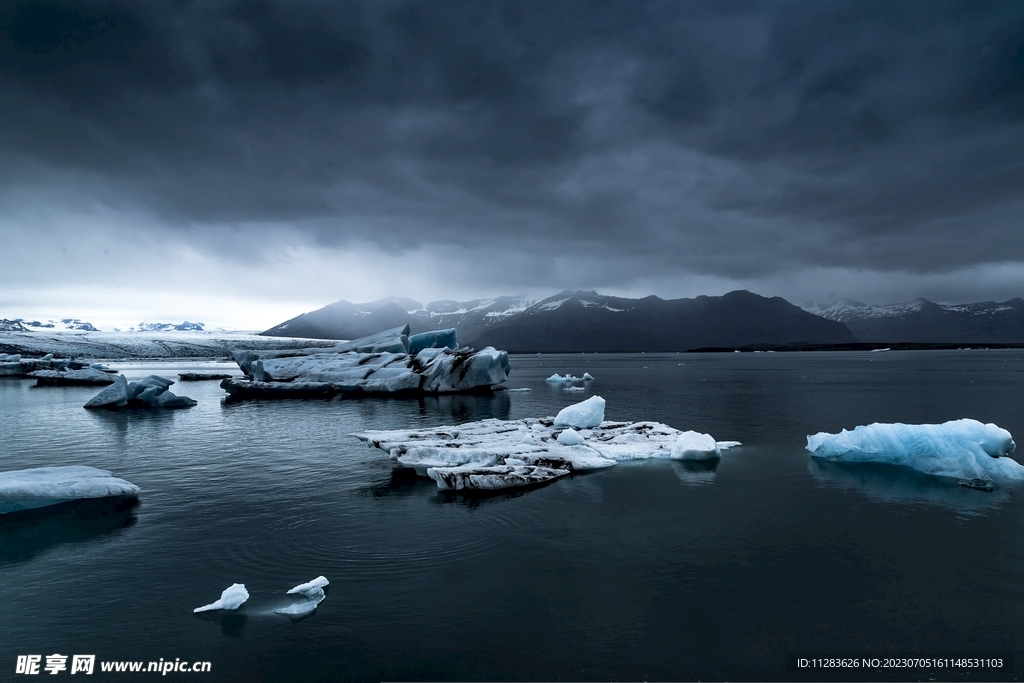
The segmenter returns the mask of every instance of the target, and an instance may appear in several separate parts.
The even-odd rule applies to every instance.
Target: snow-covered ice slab
[[[283,352],[260,352],[244,351],[234,354],[239,366],[251,380],[227,379],[220,385],[234,398],[265,398],[299,396],[330,396],[341,393],[394,394],[454,393],[485,389],[504,382],[511,371],[507,352],[488,347],[478,351],[457,347],[454,330],[440,330],[413,336],[416,345],[411,345],[407,325],[334,348]]]
[[[604,413],[604,401],[600,396],[592,398],[561,411],[586,418],[577,421],[587,426],[572,427],[551,417],[508,420],[490,419],[458,425],[412,430],[368,431],[352,435],[370,445],[385,451],[400,464],[434,480],[441,489],[467,490],[472,489],[491,490],[526,486],[542,483],[575,472],[610,467],[621,461],[651,458],[672,458],[677,444],[686,433],[658,422],[622,422],[602,421],[592,424],[595,415]],[[712,441],[712,448],[717,451],[739,443]],[[703,440],[699,447],[707,448]]]
[[[140,491],[139,487],[124,480],[113,477],[111,472],[86,466],[58,466],[0,472],[0,514],[49,506],[78,500],[114,497],[137,497]]]
[[[931,475],[953,477],[964,480],[1024,479],[1024,466],[1005,456],[1016,448],[1009,432],[991,423],[987,424],[971,419],[962,419],[941,424],[906,425],[901,423],[889,424],[876,423],[857,427],[853,431],[843,430],[838,434],[820,433],[807,437],[807,449],[813,457],[822,458],[835,462],[875,462],[909,467]]]
[[[244,585],[235,583],[223,591],[220,598],[214,602],[194,609],[194,613],[216,610],[235,610],[245,602],[249,598],[249,594]]]

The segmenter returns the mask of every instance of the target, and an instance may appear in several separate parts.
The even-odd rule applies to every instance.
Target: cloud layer
[[[0,275],[3,288],[35,291],[39,300],[0,301],[3,313],[86,284],[108,292],[149,259],[175,272],[175,282],[138,283],[138,289],[200,297],[205,291],[299,306],[394,293],[423,299],[585,287],[632,294],[689,295],[746,286],[795,299],[867,296],[883,301],[923,295],[951,300],[1015,297],[1024,285],[1024,7],[1018,3],[812,2],[484,3],[28,2],[0,10],[0,232],[9,254],[24,264]]]

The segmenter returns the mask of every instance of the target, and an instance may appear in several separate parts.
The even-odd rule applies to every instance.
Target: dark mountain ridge
[[[466,302],[440,301],[423,306],[415,301],[390,297],[365,304],[353,304],[343,300],[290,320],[262,333],[269,336],[297,336],[332,339],[353,339],[408,322],[415,331],[452,327],[458,330],[460,343],[480,348],[489,345],[516,353],[678,351],[705,346],[740,346],[752,344],[839,343],[856,341],[848,329],[841,323],[815,316],[779,297],[767,298],[742,290],[718,297],[702,296],[691,299],[662,299],[653,295],[638,299],[604,296],[592,291],[566,291],[533,304],[520,297],[504,297]]]

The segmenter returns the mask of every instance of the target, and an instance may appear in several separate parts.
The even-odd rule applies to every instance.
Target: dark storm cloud
[[[624,258],[619,280],[677,267],[718,277],[816,265],[917,272],[1024,259],[1024,231],[1018,230],[1024,177],[1024,9],[1020,3],[768,2],[551,3],[526,1],[505,3],[305,2],[30,2],[8,5],[0,13],[0,174],[4,187],[43,187],[57,200],[74,196],[154,216],[161,228],[212,249],[277,235],[329,246],[372,243],[390,251],[459,243],[482,251],[613,253]]]

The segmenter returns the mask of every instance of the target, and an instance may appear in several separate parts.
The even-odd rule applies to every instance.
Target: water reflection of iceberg
[[[1009,500],[1011,484],[1001,484],[992,492],[982,492],[959,486],[956,479],[924,474],[908,467],[876,463],[838,463],[816,458],[809,458],[808,467],[811,474],[819,481],[835,487],[859,491],[872,499],[882,502],[934,504],[949,507],[968,514],[980,514],[993,510]]]
[[[8,514],[0,516],[0,565],[25,562],[54,547],[65,544],[82,543],[119,532],[135,523],[135,507],[139,504],[137,499],[116,498],[81,500]]]
[[[672,460],[672,466],[681,483],[687,486],[704,486],[713,484],[716,479],[716,472],[720,459],[716,458],[709,460],[692,460],[682,461]]]

